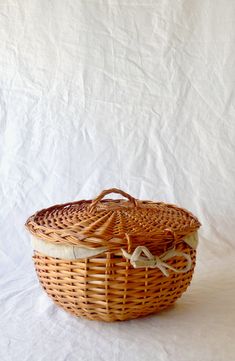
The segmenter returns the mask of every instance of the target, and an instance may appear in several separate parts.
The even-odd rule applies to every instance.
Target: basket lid
[[[102,191],[100,195],[93,200],[83,200],[54,206],[40,211],[31,216],[26,222],[26,226],[31,233],[38,238],[59,244],[81,245],[85,247],[94,248],[103,246],[113,249],[122,247],[127,245],[130,250],[130,238],[133,245],[148,244],[161,241],[171,243],[181,239],[187,235],[194,232],[200,227],[200,223],[196,217],[188,211],[175,205],[158,202],[138,200],[126,193],[115,188]],[[117,193],[127,198],[127,200],[119,199],[103,199],[103,197],[110,193]]]

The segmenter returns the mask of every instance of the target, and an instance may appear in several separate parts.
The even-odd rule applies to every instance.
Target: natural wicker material
[[[107,247],[107,251],[102,254],[90,258],[70,260],[49,257],[36,251],[33,258],[39,279],[43,287],[51,298],[59,305],[68,311],[78,316],[82,316],[92,319],[108,321],[132,319],[162,310],[175,302],[187,288],[191,280],[195,264],[196,250],[191,248],[182,238],[196,231],[201,226],[196,217],[187,211],[174,205],[136,200],[125,192],[115,189],[110,189],[101,193],[94,201],[80,201],[51,207],[40,211],[28,219],[26,225],[30,232],[36,237],[55,244],[78,245],[91,248]],[[128,259],[124,258],[121,248],[131,253],[140,245],[148,248],[152,254],[158,256],[172,248],[190,255],[192,260],[192,267],[187,273],[176,273],[170,270],[168,278],[157,268],[133,268]],[[174,257],[166,262],[179,270],[186,268],[186,260],[182,257]],[[101,200],[105,195],[114,192],[127,197],[129,201],[119,200]]]

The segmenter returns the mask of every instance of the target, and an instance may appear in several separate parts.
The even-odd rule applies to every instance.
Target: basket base
[[[63,306],[58,302],[54,299],[52,298],[53,302],[61,308],[62,308],[67,312],[71,314],[72,316],[85,319],[92,321],[111,322],[125,321],[129,321],[134,319],[146,317],[152,315],[157,314],[165,310],[172,308],[175,304],[178,299],[178,296],[177,298],[167,305],[165,305],[154,310],[153,309],[145,310],[141,312],[136,312],[124,314],[116,315],[118,314],[111,315],[113,314],[100,315],[102,314],[93,314],[89,312],[82,312],[77,310],[73,310],[69,307]]]

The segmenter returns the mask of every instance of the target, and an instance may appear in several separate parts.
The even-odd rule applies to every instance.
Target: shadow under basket
[[[196,260],[196,249],[198,240],[197,233],[200,224],[196,217],[186,210],[173,205],[157,202],[137,200],[123,191],[114,188],[103,192],[94,200],[86,200],[54,206],[37,212],[27,220],[26,226],[32,235],[32,243],[34,250],[33,258],[37,275],[42,286],[55,303],[74,315],[94,320],[112,321],[133,319],[161,311],[174,303],[188,287],[192,278]],[[107,193],[118,193],[129,199],[102,199]]]

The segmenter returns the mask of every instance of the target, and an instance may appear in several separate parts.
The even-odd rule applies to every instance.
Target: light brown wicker
[[[91,257],[80,259],[63,259],[52,257],[35,250],[33,257],[37,274],[41,284],[51,298],[59,305],[74,315],[96,320],[110,321],[131,319],[157,312],[164,309],[174,303],[187,288],[191,280],[195,266],[196,250],[189,246],[184,240],[187,235],[192,234],[199,228],[200,224],[196,217],[186,210],[176,206],[159,202],[143,201],[137,200],[123,191],[113,188],[102,192],[94,201],[86,200],[54,206],[37,212],[27,220],[26,226],[33,236],[42,240],[47,244],[62,245],[88,248],[93,250],[102,247],[106,249],[103,253]],[[145,246],[159,260],[163,253],[173,249],[190,256],[192,261],[191,268],[183,272],[188,265],[185,256],[173,256],[164,263],[183,273],[178,273],[171,269],[167,268],[167,275],[158,266],[134,268],[130,260],[123,255],[125,251],[131,255],[138,246]],[[129,200],[118,199],[114,200],[101,198],[110,193],[118,193]]]

